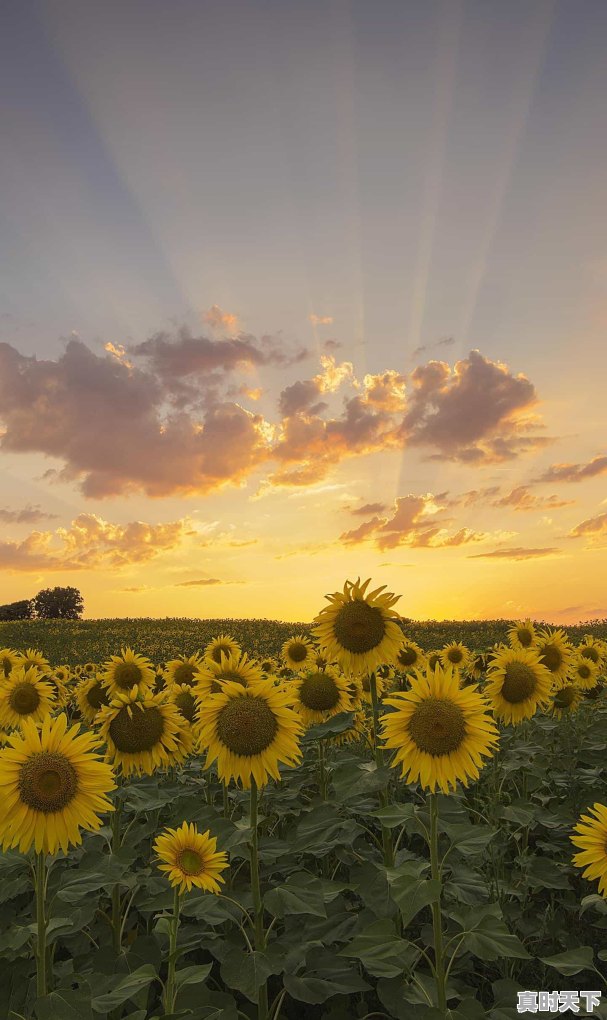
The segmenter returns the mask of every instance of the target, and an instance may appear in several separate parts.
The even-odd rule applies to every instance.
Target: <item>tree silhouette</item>
[[[41,590],[32,600],[35,617],[42,619],[80,619],[84,608],[83,598],[79,590],[73,587],[57,587]]]

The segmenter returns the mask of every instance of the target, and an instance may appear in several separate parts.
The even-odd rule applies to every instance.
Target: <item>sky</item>
[[[346,579],[363,578],[402,596],[396,608],[411,619],[535,618],[559,625],[607,617],[607,234],[607,5],[601,0],[321,0],[103,0],[14,0],[3,7],[0,66],[0,603],[31,597],[41,588],[70,584],[82,590],[86,617],[260,617],[309,622]]]

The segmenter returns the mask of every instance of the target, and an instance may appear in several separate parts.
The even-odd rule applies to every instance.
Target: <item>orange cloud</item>
[[[551,465],[545,473],[535,480],[538,482],[554,482],[558,481],[571,482],[580,482],[588,478],[595,477],[607,472],[607,455],[601,455],[584,464],[563,463]]]
[[[309,314],[309,319],[313,326],[324,325],[328,325],[333,324],[334,320],[332,316],[321,316],[314,313]]]
[[[469,555],[468,558],[487,558],[494,559],[523,560],[559,554],[560,550],[553,547],[535,548],[514,547],[507,549],[497,549],[490,552]]]
[[[437,502],[437,497],[430,494],[421,496],[408,495],[396,499],[391,517],[375,516],[355,529],[344,533],[340,536],[340,541],[347,545],[359,544],[369,538],[373,539],[375,546],[381,550],[403,546],[418,548],[438,548],[461,545],[484,540],[488,536],[468,528],[462,528],[451,535],[445,526],[452,519],[440,516],[445,507]]]
[[[607,533],[607,512],[605,512],[583,521],[578,525],[569,533],[569,537],[577,537],[590,536],[591,538],[600,537]]]
[[[562,500],[556,495],[552,495],[548,497],[537,496],[531,493],[528,486],[518,486],[506,495],[491,504],[496,507],[511,507],[516,511],[551,510],[574,504],[575,500]]]
[[[237,315],[222,310],[218,305],[214,304],[210,309],[203,313],[202,320],[215,330],[221,330],[235,332],[239,327],[239,320]]]
[[[30,504],[18,510],[10,510],[7,508],[0,508],[0,522],[7,524],[34,524],[46,520],[56,519],[57,515],[43,511],[39,505],[33,505]]]
[[[192,533],[189,521],[183,520],[157,525],[136,521],[123,525],[112,524],[93,514],[80,514],[68,528],[59,528],[54,532],[33,532],[21,542],[0,541],[0,569],[14,571],[64,571],[115,568],[148,562],[163,552],[176,548]]]

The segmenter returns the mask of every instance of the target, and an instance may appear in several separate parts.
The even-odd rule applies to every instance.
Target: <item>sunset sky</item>
[[[436,0],[102,0],[21,0],[4,6],[0,56],[0,603],[30,597],[43,587],[74,584],[84,595],[86,616],[267,617],[307,622],[324,606],[324,595],[359,575],[402,595],[398,611],[415,619],[531,616],[561,625],[607,615],[607,2],[571,0]]]

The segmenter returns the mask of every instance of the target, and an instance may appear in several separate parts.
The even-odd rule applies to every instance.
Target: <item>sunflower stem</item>
[[[44,851],[36,854],[35,877],[35,886],[37,933],[36,953],[37,973],[37,997],[44,997],[47,993],[47,962],[46,941],[47,921],[45,905],[46,877],[46,860]]]
[[[223,817],[228,820],[230,816],[229,802],[228,795],[228,784],[224,782],[222,784],[223,808]]]
[[[117,881],[112,888],[112,942],[115,953],[121,953],[122,916],[121,911],[120,884]],[[111,847],[113,855],[117,853],[121,846],[121,825],[122,803],[120,799],[117,800],[112,819],[112,842]]]
[[[260,886],[258,846],[258,789],[255,779],[251,776],[250,813],[251,843],[250,848],[251,880],[254,910],[255,932],[255,950],[261,953],[265,947],[265,939],[263,923],[263,910]],[[267,1020],[268,1012],[268,1001],[267,986],[265,982],[258,989],[258,1020]]]
[[[182,899],[178,884],[174,889],[173,911],[171,920],[169,938],[169,952],[167,980],[164,992],[164,997],[163,1006],[166,1013],[171,1014],[175,1009],[177,992],[176,981],[177,940]]]
[[[437,996],[437,1007],[444,1017],[446,1013],[446,984],[441,915],[441,896],[442,890],[439,861],[438,844],[438,798],[436,793],[429,793],[430,819],[430,836],[429,845],[431,864],[431,878],[440,884],[436,899],[432,904],[435,964],[435,977]]]
[[[376,674],[373,670],[369,676],[369,688],[371,697],[373,724],[373,740],[375,761],[378,769],[383,767],[384,761],[383,748],[379,741],[379,704],[377,690]],[[391,830],[381,825],[384,865],[388,867],[394,867],[394,851]],[[389,797],[386,789],[380,789],[379,794],[381,807],[387,807],[389,803]]]
[[[325,746],[324,742],[321,738],[318,742],[318,758],[319,780],[319,788],[321,797],[323,801],[327,801],[327,777],[325,763]]]

